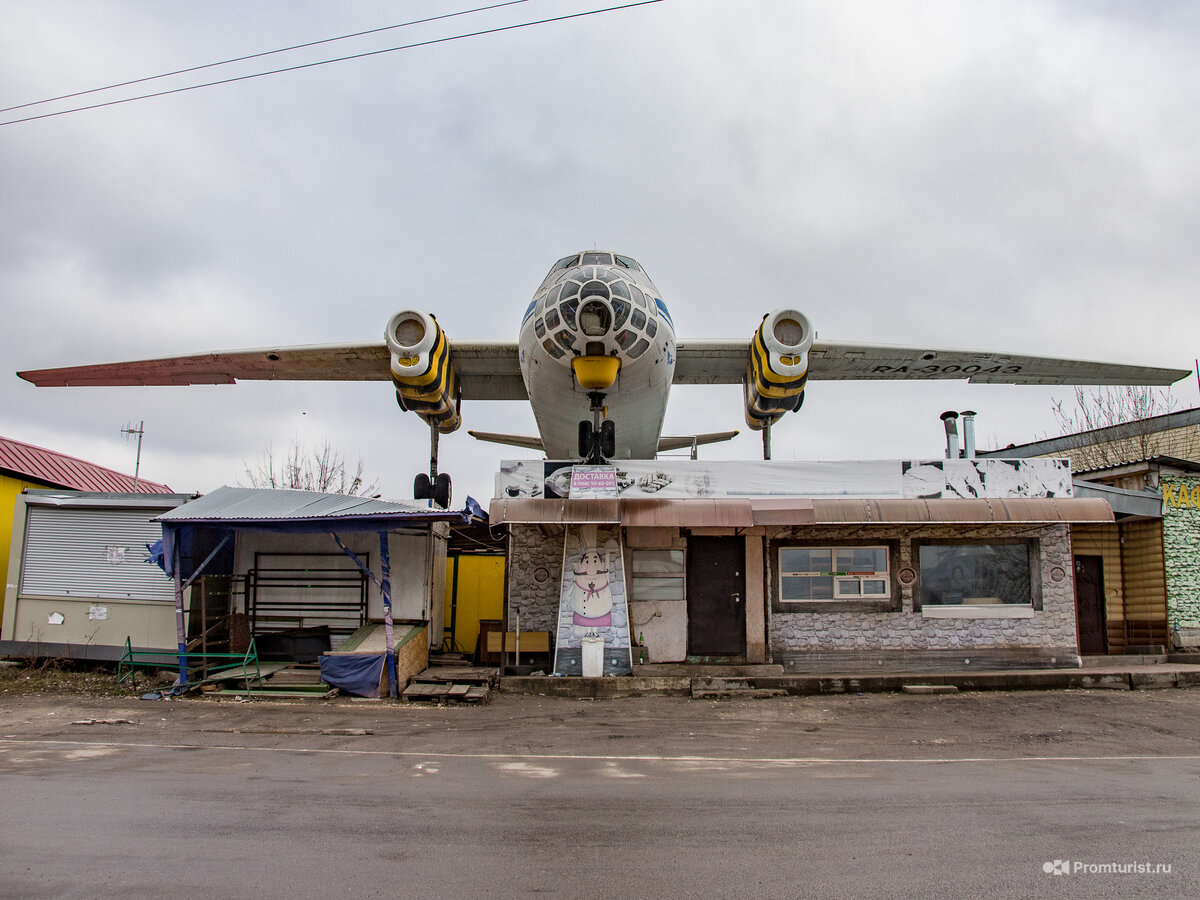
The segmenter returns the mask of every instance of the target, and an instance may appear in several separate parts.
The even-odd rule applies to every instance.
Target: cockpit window
[[[629,352],[629,358],[634,359],[638,358],[649,348],[649,343],[645,338],[639,340]]]
[[[569,268],[577,264],[579,259],[579,255],[573,255],[559,260],[551,270],[551,273]]]
[[[612,255],[608,253],[600,253],[594,252],[592,253],[584,253],[582,256],[582,265],[613,265]]]
[[[567,350],[572,351],[574,350],[574,338],[567,330],[560,330],[555,336],[556,340]]]
[[[634,270],[639,270],[640,268],[639,264],[633,259],[620,255],[616,255],[615,258],[616,264]]]
[[[630,294],[628,286],[622,281],[617,280],[610,284],[610,290],[613,296],[622,298],[627,300],[630,299]]]
[[[535,330],[536,336],[540,339],[545,336],[546,331],[544,323],[542,319],[538,319],[535,323]]]
[[[568,281],[562,286],[561,293],[561,299],[565,300],[572,296],[577,295],[580,289],[580,284],[573,281]]]
[[[543,342],[542,346],[550,356],[556,359],[560,359],[565,355],[563,349],[556,345],[550,338],[546,338]]]
[[[639,306],[644,307],[646,306],[646,302],[642,293],[636,286],[630,285],[630,290],[634,302]]]
[[[554,309],[550,309],[545,316],[545,322],[547,329],[552,330],[558,327],[560,320],[558,310]]]
[[[656,321],[653,319],[649,319],[646,326],[646,334],[652,338],[656,335],[658,326]]]
[[[634,310],[632,318],[632,327],[639,329],[643,329],[647,322],[647,318],[644,312],[640,310]]]
[[[619,347],[623,350],[627,350],[633,345],[637,338],[637,333],[627,329],[618,334],[616,340]]]

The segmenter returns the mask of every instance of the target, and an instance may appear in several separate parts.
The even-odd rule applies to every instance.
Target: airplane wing
[[[703,445],[730,440],[738,434],[737,430],[712,433],[707,433],[688,436],[660,436],[658,447],[658,452],[664,452],[683,449],[689,449],[695,446]]]
[[[809,350],[808,380],[900,380],[939,379],[966,380],[977,383],[1115,385],[1168,385],[1191,374],[1188,370],[1023,355],[1002,352],[858,343],[815,342]],[[737,384],[745,380],[750,351],[749,342],[734,340],[686,341],[678,342],[674,384]]]
[[[473,430],[468,430],[468,434],[481,441],[513,446],[545,452],[541,437],[488,432]]]
[[[240,380],[383,381],[391,380],[389,351],[383,341],[369,343],[267,348],[123,362],[20,371],[18,376],[38,386],[121,386],[231,384]],[[464,400],[526,400],[528,396],[519,370],[517,342],[451,342],[451,356]]]

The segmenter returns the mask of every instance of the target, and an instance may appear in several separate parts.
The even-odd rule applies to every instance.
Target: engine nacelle
[[[747,374],[744,389],[746,422],[751,429],[760,430],[773,424],[786,412],[800,409],[808,373],[808,352],[813,342],[813,331],[808,318],[794,309],[779,309],[766,316],[752,339]]]
[[[402,409],[414,412],[442,433],[454,432],[462,424],[456,401],[457,385],[447,337],[431,315],[413,311],[403,311],[392,316],[388,322],[384,337],[391,355],[390,367],[398,402]]]

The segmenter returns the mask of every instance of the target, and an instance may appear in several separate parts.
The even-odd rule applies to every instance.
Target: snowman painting
[[[572,579],[568,587],[568,598],[572,615],[572,623],[575,635],[579,637],[597,635],[600,628],[609,628],[612,624],[613,599],[610,581],[610,575],[615,544],[611,539],[606,544],[601,556],[596,525],[586,525],[581,528],[581,551],[572,569]]]

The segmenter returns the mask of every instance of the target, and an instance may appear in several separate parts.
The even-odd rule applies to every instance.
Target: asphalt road
[[[7,698],[0,710],[0,788],[6,829],[0,849],[0,896],[7,897],[729,897],[1200,897],[1200,690],[1145,692],[978,693],[946,697],[882,695],[715,702],[654,698],[600,702],[504,695],[486,707],[428,708],[350,703],[296,705]],[[1070,875],[1044,871],[1057,860]]]

